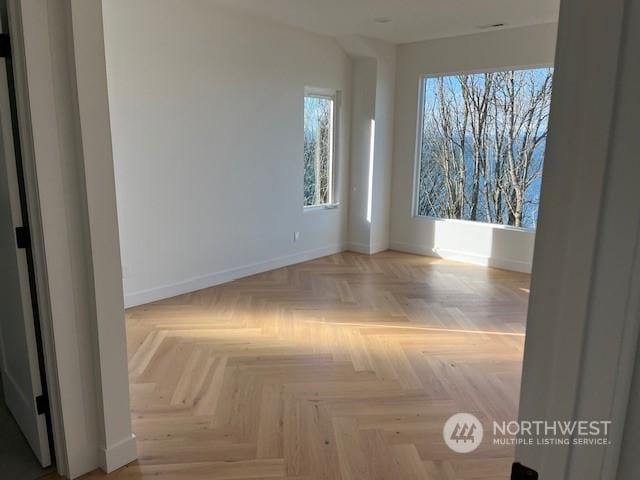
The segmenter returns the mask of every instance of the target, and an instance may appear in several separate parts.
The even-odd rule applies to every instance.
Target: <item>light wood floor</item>
[[[288,479],[397,480],[508,479],[513,449],[491,445],[490,421],[516,419],[529,279],[527,275],[386,251],[372,257],[350,253],[335,255],[129,310],[127,320],[133,427],[138,439],[139,460],[107,478],[204,479]],[[442,426],[449,416],[460,411],[476,414],[485,424],[485,441],[477,451],[464,455],[448,450],[442,438]],[[97,472],[89,478],[103,478]]]

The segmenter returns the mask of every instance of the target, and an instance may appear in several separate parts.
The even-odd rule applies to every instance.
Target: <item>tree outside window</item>
[[[441,218],[460,219],[532,228],[536,226],[551,97],[553,69],[548,68],[425,78],[423,82],[423,104],[419,140],[417,215]]]
[[[332,204],[333,177],[333,161],[334,99],[330,97],[307,95],[304,99],[304,207]]]

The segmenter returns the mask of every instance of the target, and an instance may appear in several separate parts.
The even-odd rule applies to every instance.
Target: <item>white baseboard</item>
[[[349,242],[347,245],[347,249],[352,252],[364,254],[369,255],[373,255],[385,251],[389,249],[389,245],[372,245],[353,242]]]
[[[371,255],[373,255],[389,250],[390,246],[387,242],[383,244],[373,244],[370,249]]]
[[[399,242],[391,242],[390,247],[391,249],[403,252],[429,256],[484,266],[494,267],[507,270],[525,273],[531,273],[532,266],[530,262],[499,258],[466,253],[458,251],[432,247],[425,245],[418,245]]]
[[[125,307],[128,308],[141,305],[218,285],[248,276],[253,275],[318,258],[342,252],[347,249],[347,245],[339,244],[312,250],[309,250],[269,260],[209,274],[193,278],[170,285],[162,286],[151,289],[125,294]]]
[[[370,246],[367,244],[363,244],[354,242],[350,242],[346,245],[348,250],[353,252],[368,255],[372,254],[371,253]]]
[[[138,458],[136,444],[136,438],[134,434],[131,434],[130,436],[102,450],[101,469],[107,473],[110,473],[130,463]]]

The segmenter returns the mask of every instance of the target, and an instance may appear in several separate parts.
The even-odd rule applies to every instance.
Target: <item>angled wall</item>
[[[361,253],[372,254],[389,249],[389,233],[391,206],[391,177],[393,154],[396,62],[396,46],[385,42],[359,36],[351,36],[339,38],[340,44],[353,59],[354,71],[352,86],[354,100],[352,110],[351,171],[349,217],[349,249]]]

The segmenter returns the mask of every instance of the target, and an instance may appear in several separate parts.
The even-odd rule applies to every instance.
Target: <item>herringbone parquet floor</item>
[[[490,421],[516,419],[529,279],[528,275],[387,251],[374,256],[342,253],[129,310],[127,320],[133,427],[138,439],[139,460],[107,478],[207,479],[388,480],[508,479],[513,448],[490,445]],[[485,424],[485,440],[476,452],[462,455],[449,450],[441,437],[444,420],[456,412],[474,413]]]

